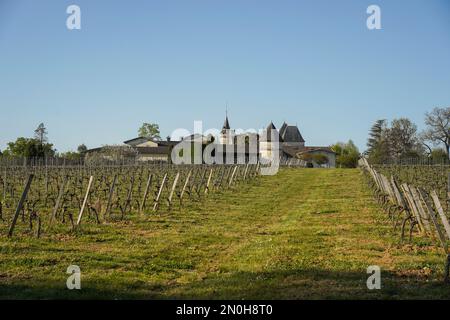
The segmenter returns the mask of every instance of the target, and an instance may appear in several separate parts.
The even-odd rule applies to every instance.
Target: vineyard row
[[[80,229],[82,223],[93,223],[100,224],[105,221],[122,220],[129,214],[138,214],[143,216],[163,210],[169,212],[176,207],[182,209],[186,201],[200,201],[210,193],[228,189],[233,189],[258,177],[260,170],[260,164],[247,164],[245,165],[219,165],[209,166],[205,165],[187,166],[156,165],[108,166],[92,167],[80,166],[66,167],[3,167],[0,176],[0,234],[11,236],[15,233],[28,234],[40,237],[42,233],[55,229],[75,231]]]

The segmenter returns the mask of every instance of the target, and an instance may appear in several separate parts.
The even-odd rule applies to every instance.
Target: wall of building
[[[305,147],[305,143],[303,142],[283,142],[282,145],[285,146],[292,147],[303,148]]]
[[[157,147],[158,145],[158,144],[152,141],[149,141],[136,145],[136,147]]]
[[[138,155],[137,158],[138,161],[168,161],[168,157],[170,156],[163,154],[156,154],[154,155],[150,154],[146,154],[144,155]]]

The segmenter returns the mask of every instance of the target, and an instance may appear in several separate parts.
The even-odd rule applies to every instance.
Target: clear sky
[[[0,0],[0,149],[19,136],[31,136],[40,122],[44,122],[49,132],[49,139],[60,152],[74,149],[83,142],[90,148],[106,144],[116,144],[135,137],[141,122],[158,122],[164,137],[177,128],[193,129],[193,120],[204,120],[204,128],[220,128],[223,123],[227,101],[231,127],[244,129],[265,127],[272,119],[278,128],[283,121],[298,125],[308,145],[327,145],[352,138],[360,148],[364,148],[369,128],[375,119],[407,116],[423,128],[423,114],[434,106],[450,106],[450,0],[389,1],[373,0],[312,1],[262,0],[188,0],[128,1]],[[66,25],[66,7],[75,3],[81,7],[81,30],[67,30]],[[381,7],[382,30],[368,30],[366,26],[367,8],[372,3]]]

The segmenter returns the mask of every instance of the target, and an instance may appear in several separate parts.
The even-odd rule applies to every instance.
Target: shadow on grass
[[[103,279],[82,281],[82,290],[68,290],[65,285],[65,279],[62,283],[55,280],[40,282],[30,280],[28,284],[23,280],[16,283],[12,280],[0,282],[0,299],[94,299],[98,300],[129,299],[206,299],[219,300],[223,299],[244,300],[266,299],[270,300],[283,299],[291,300],[332,299],[450,299],[450,286],[443,283],[441,278],[436,275],[427,276],[419,275],[402,276],[391,272],[382,272],[382,290],[371,290],[367,289],[366,281],[369,276],[364,269],[360,272],[344,272],[310,269],[310,270],[258,272],[213,273],[206,276],[206,278],[184,284],[173,281],[166,285],[157,285],[153,283],[142,281],[111,280]]]

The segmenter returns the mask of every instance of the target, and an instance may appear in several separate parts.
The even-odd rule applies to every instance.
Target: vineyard
[[[82,224],[96,224],[100,225],[104,222],[123,221],[127,216],[134,215],[144,217],[154,213],[182,210],[185,202],[199,202],[210,193],[231,189],[258,177],[259,164],[208,166],[204,165],[194,166],[173,166],[165,164],[144,165],[82,166],[57,165],[11,166],[2,166],[0,176],[0,235],[12,235],[40,237],[49,233],[82,232]]]
[[[443,207],[448,213],[448,199],[449,185],[450,165],[440,164],[442,165],[432,165],[412,164],[408,165],[402,164],[394,164],[390,165],[373,165],[373,168],[388,177],[393,177],[397,182],[411,184],[424,190],[429,193],[434,190],[438,195]]]
[[[0,298],[9,299],[240,299],[347,299],[449,298],[448,287],[441,282],[444,271],[442,249],[436,246],[435,239],[415,233],[411,242],[402,245],[366,185],[368,175],[362,175],[359,169],[315,169],[281,168],[276,176],[259,176],[257,166],[170,166],[164,165],[81,167],[56,166],[10,167],[2,171],[2,193],[6,194],[0,232]],[[368,265],[382,267],[382,290],[369,291],[366,285]],[[72,265],[80,266],[82,276],[81,290],[67,290],[67,268]],[[7,236],[31,175],[32,179],[11,236]]]
[[[359,163],[369,178],[369,182],[376,198],[386,212],[393,225],[394,231],[401,227],[401,241],[403,242],[407,232],[406,228],[409,224],[409,241],[411,242],[415,229],[421,235],[427,237],[440,246],[446,256],[445,271],[445,282],[450,282],[450,255],[447,244],[450,240],[450,225],[446,211],[448,198],[446,181],[449,174],[449,168],[445,166],[371,166],[364,157]]]

